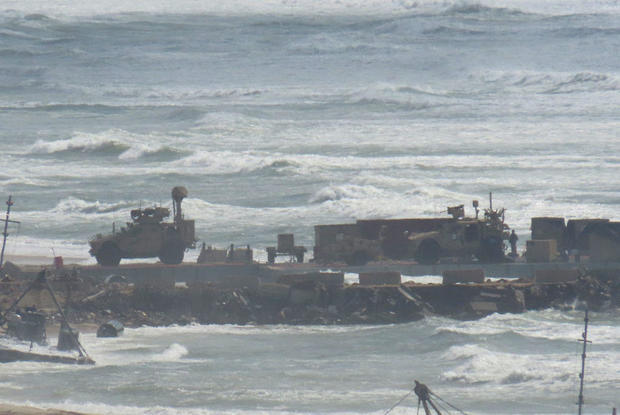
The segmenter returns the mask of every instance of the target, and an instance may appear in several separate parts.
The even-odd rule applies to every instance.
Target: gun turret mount
[[[186,188],[182,186],[177,186],[173,188],[171,193],[173,201],[173,206],[174,218],[175,224],[182,220],[182,211],[181,206],[182,200],[189,194]]]

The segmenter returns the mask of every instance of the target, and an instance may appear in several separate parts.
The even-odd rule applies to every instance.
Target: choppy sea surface
[[[480,200],[483,207],[491,191],[496,205],[506,207],[506,220],[525,242],[532,216],[620,218],[620,3],[616,0],[436,0],[314,0],[148,1],[2,0],[0,10],[0,197],[14,196],[13,218],[22,224],[9,227],[8,255],[63,256],[91,264],[86,240],[129,220],[128,211],[137,206],[170,205],[170,188],[184,184],[191,193],[184,203],[185,215],[195,219],[200,240],[218,246],[249,244],[259,250],[274,243],[278,232],[294,232],[298,244],[313,246],[313,225],[365,219],[444,215],[446,206]],[[382,413],[420,378],[458,407],[480,414],[574,414],[578,364],[575,339],[581,334],[579,313],[536,312],[518,316],[493,316],[469,324],[436,319],[401,326],[320,328],[316,327],[202,327],[130,330],[122,339],[102,341],[85,334],[85,341],[100,364],[93,369],[19,364],[0,367],[0,399],[111,413]],[[620,383],[619,316],[602,314],[593,328],[592,372],[586,395],[591,413],[608,414]],[[410,400],[395,412],[414,413],[416,403]]]
[[[316,326],[196,326],[128,329],[119,339],[96,338],[94,334],[82,334],[82,343],[98,364],[88,367],[20,362],[0,367],[0,401],[109,414],[382,414],[410,392],[416,379],[426,383],[444,401],[436,400],[449,413],[459,413],[444,402],[449,403],[468,414],[575,414],[579,382],[581,345],[576,341],[583,329],[583,312],[542,311],[515,315],[493,315],[478,321],[462,322],[438,318],[403,325],[326,327]],[[610,415],[613,405],[618,406],[618,362],[620,358],[620,332],[617,315],[593,314],[588,336],[594,341],[587,353],[585,385],[585,414]],[[391,414],[417,414],[417,400],[409,395]]]

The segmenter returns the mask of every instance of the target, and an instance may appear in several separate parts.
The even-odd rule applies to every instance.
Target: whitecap
[[[167,348],[167,349],[160,353],[153,355],[153,360],[160,361],[165,361],[170,362],[179,360],[185,356],[189,353],[186,347],[177,343],[174,343]]]
[[[118,140],[111,137],[107,134],[103,135],[99,134],[78,134],[70,138],[52,141],[38,140],[26,151],[31,154],[50,154],[68,151],[84,152],[103,151],[113,151],[120,152],[127,149],[127,145],[122,143]]]

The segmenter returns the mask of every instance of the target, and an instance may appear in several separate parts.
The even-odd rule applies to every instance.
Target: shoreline
[[[68,411],[52,408],[43,408],[32,406],[24,406],[4,403],[0,402],[0,414],[3,415],[94,415],[80,412]]]
[[[54,257],[45,255],[30,255],[8,254],[4,256],[5,262],[11,262],[19,267],[37,266],[54,267]],[[62,258],[64,263],[79,266],[88,265],[90,258],[89,257],[67,256],[58,256]]]

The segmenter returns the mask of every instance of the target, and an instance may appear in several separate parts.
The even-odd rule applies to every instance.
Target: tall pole
[[[587,339],[588,321],[588,310],[586,307],[585,314],[585,326],[581,341],[583,342],[582,362],[582,366],[580,375],[580,388],[578,400],[578,414],[581,415],[582,413],[582,407],[584,402],[583,397],[583,388],[585,371],[586,349],[587,343],[589,342]]]
[[[0,254],[0,268],[1,268],[3,264],[6,241],[8,234],[8,227],[10,211],[11,207],[13,204],[12,200],[12,196],[10,194],[9,198],[6,203],[7,205],[6,217],[4,222],[3,241],[2,248]]]

